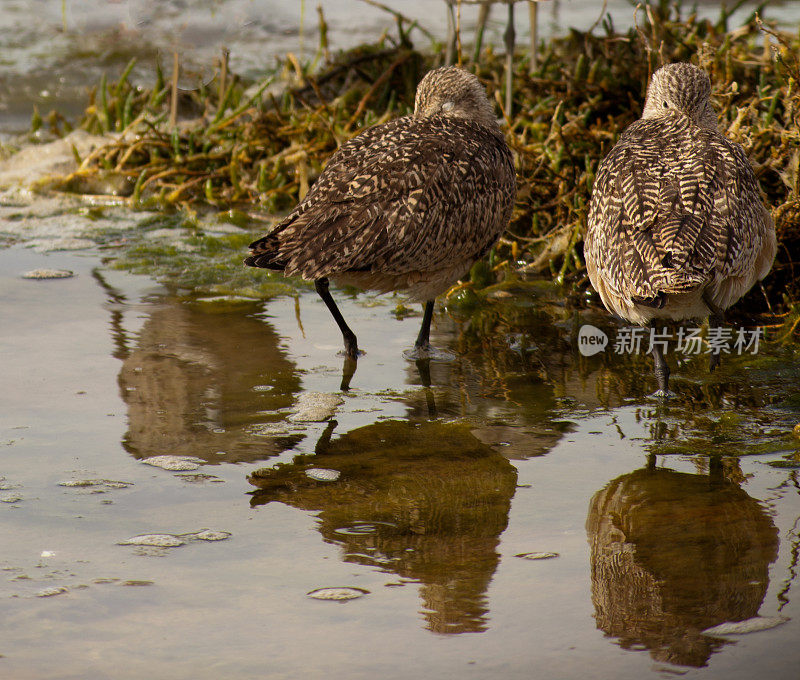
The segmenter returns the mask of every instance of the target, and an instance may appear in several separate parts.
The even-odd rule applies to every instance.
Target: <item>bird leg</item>
[[[660,346],[654,343],[652,352],[654,363],[654,371],[657,382],[658,388],[656,392],[651,396],[658,398],[669,398],[675,396],[669,389],[668,384],[670,371]]]
[[[709,331],[713,328],[718,328],[722,326],[724,322],[724,310],[719,307],[711,301],[706,290],[703,295],[702,299],[709,309],[710,313],[709,320]],[[710,353],[709,366],[709,371],[712,372],[720,365],[720,351]]]
[[[421,383],[424,388],[429,389],[432,383],[430,369],[430,359],[418,359],[415,363],[417,368]]]
[[[448,351],[432,347],[429,340],[430,334],[430,329],[434,308],[434,300],[429,300],[425,304],[422,324],[414,348],[403,352],[404,357],[409,360],[416,361],[423,360],[452,361],[455,359],[455,355]]]
[[[349,391],[350,387],[350,383],[356,371],[358,365],[357,360],[353,359],[348,356],[345,356],[342,371],[342,380],[340,385],[340,389],[343,393]]]
[[[315,446],[314,453],[317,455],[323,455],[329,452],[330,442],[334,429],[338,426],[338,422],[334,419],[327,422],[327,424],[325,429],[321,435]]]
[[[431,362],[429,358],[415,360],[416,366],[419,374],[420,380],[425,392],[426,400],[428,411],[428,418],[435,419],[438,413],[435,400],[435,397],[431,388],[432,383],[431,378],[430,366]]]
[[[345,356],[355,361],[361,353],[358,348],[356,336],[348,326],[336,304],[329,292],[329,283],[327,278],[320,278],[315,281],[315,289],[325,303],[337,324],[342,334],[344,342],[344,350]]]
[[[426,351],[430,349],[429,337],[430,335],[430,329],[434,307],[434,300],[430,300],[425,303],[423,319],[419,334],[415,343],[415,349],[418,350]]]

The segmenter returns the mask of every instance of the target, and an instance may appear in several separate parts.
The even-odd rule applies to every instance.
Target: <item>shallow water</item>
[[[665,408],[646,399],[654,385],[646,357],[580,356],[572,339],[581,322],[614,331],[604,312],[567,312],[544,290],[497,299],[469,317],[436,313],[433,342],[458,354],[455,363],[431,363],[430,373],[401,357],[415,336],[420,316],[396,318],[394,297],[335,294],[366,352],[344,393],[338,334],[322,303],[312,295],[227,306],[176,297],[148,279],[105,268],[95,254],[44,254],[17,247],[0,250],[2,389],[0,393],[0,506],[2,623],[0,677],[19,678],[374,678],[599,677],[795,678],[797,672],[800,475],[792,426],[800,420],[794,352],[768,345],[755,357],[730,360],[709,377],[698,358],[675,370],[673,387],[683,397]],[[172,472],[141,462],[158,455],[192,456],[198,469]],[[701,631],[730,621],[765,630],[726,637],[705,636]],[[19,278],[22,272],[43,267],[75,271],[74,278],[44,281]],[[360,595],[344,601],[315,600],[307,594],[320,588],[351,588],[355,591],[323,591],[324,596]],[[314,403],[319,422],[303,422],[298,405]],[[198,540],[202,529],[232,534],[220,541]]]

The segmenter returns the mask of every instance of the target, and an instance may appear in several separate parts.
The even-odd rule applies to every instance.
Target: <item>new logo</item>
[[[590,324],[586,324],[580,328],[578,338],[578,348],[581,354],[588,357],[604,351],[609,341],[608,336],[601,330]]]

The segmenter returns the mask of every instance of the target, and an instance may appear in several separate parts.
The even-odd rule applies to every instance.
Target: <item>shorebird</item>
[[[590,204],[584,250],[589,278],[608,311],[642,327],[657,319],[684,320],[710,316],[709,328],[721,325],[725,311],[770,271],[777,248],[774,224],[761,199],[755,174],[742,147],[726,138],[717,128],[717,116],[710,102],[711,84],[706,72],[686,62],[662,67],[652,75],[647,91],[642,118],[630,125],[599,167]],[[658,389],[654,396],[669,397],[669,369],[659,344],[652,347]],[[719,352],[711,353],[710,371],[719,364]]]
[[[503,136],[486,91],[474,75],[456,66],[429,71],[417,87],[414,114],[369,128],[339,147],[302,202],[266,236],[252,243],[246,265],[276,270],[312,281],[343,334],[345,356],[356,360],[359,354],[356,336],[348,326],[329,291],[329,281],[380,291],[406,290],[411,299],[425,303],[422,325],[411,358],[422,359],[430,353],[429,335],[435,300],[494,245],[510,219],[515,191],[515,174],[511,152]]]

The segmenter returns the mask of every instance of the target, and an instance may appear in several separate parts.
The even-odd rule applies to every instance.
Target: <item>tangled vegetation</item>
[[[800,231],[800,70],[798,37],[762,25],[755,13],[742,27],[730,28],[725,10],[715,22],[701,18],[663,0],[637,12],[637,27],[620,34],[607,18],[588,33],[574,31],[542,44],[536,72],[530,76],[526,56],[514,61],[512,111],[503,110],[504,60],[488,47],[475,63],[465,56],[463,64],[478,74],[504,114],[506,135],[517,159],[518,191],[513,218],[505,237],[461,287],[482,287],[500,280],[538,274],[579,290],[587,286],[582,255],[582,240],[590,193],[598,165],[625,127],[640,115],[648,76],[663,63],[693,60],[710,74],[721,130],[747,150],[774,215],[781,247],[765,291],[750,292],[754,310],[764,308],[764,294],[774,312],[788,312],[800,295],[794,270]],[[129,195],[133,205],[193,212],[242,206],[268,214],[289,210],[303,196],[337,146],[364,127],[411,112],[416,84],[427,70],[441,63],[441,53],[416,50],[409,37],[410,27],[398,16],[398,38],[385,36],[375,44],[328,56],[324,20],[320,14],[324,66],[303,65],[291,55],[261,83],[248,84],[228,73],[224,58],[214,80],[194,91],[178,93],[159,69],[156,85],[150,91],[129,83],[130,65],[115,84],[103,80],[95,90],[79,127],[91,132],[116,134],[114,141],[80,160],[80,169],[62,182],[63,189],[78,190],[93,179],[114,177],[116,190]]]

